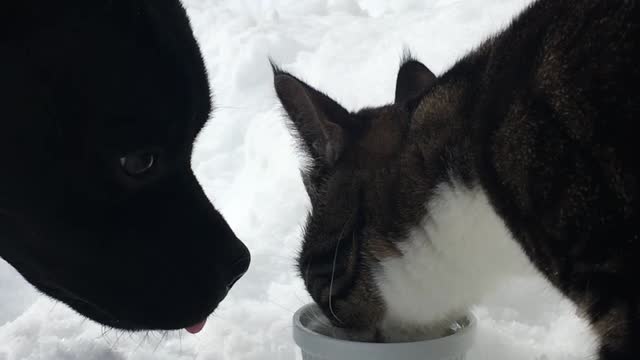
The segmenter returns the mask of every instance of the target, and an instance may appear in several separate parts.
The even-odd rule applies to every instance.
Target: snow
[[[390,102],[393,96],[395,74],[403,51],[406,47],[436,73],[440,73],[485,37],[504,26],[530,0],[217,0],[184,0],[209,70],[217,111],[199,138],[193,158],[193,166],[208,195],[252,251],[253,261],[250,271],[236,286],[200,334],[190,335],[184,332],[130,334],[104,328],[80,317],[64,306],[39,295],[6,264],[0,260],[0,360],[104,360],[189,359],[206,360],[229,359],[291,360],[301,358],[291,338],[291,317],[297,308],[308,302],[309,298],[294,271],[294,258],[300,242],[300,229],[309,206],[298,172],[300,160],[293,151],[293,141],[282,121],[283,114],[274,94],[268,58],[326,92],[350,109]],[[575,307],[561,298],[556,291],[533,279],[519,278],[508,284],[474,310],[480,320],[480,334],[469,358],[481,360],[563,360],[588,358],[593,352],[594,339],[585,323],[577,317]]]

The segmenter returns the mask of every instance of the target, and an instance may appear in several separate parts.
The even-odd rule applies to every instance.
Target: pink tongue
[[[191,326],[185,328],[186,331],[192,334],[196,334],[200,332],[204,327],[206,323],[206,319],[201,322]]]

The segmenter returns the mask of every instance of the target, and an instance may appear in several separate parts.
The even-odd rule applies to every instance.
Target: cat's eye
[[[129,154],[120,158],[120,164],[125,173],[130,176],[140,176],[144,175],[152,170],[156,164],[157,160],[157,155],[152,152],[138,152],[136,153]]]

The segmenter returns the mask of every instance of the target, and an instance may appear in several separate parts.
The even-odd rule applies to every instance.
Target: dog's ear
[[[435,84],[437,77],[427,67],[420,62],[407,55],[404,59],[397,76],[395,95],[395,103],[409,108],[408,110],[412,111],[418,103],[421,96]]]
[[[329,166],[333,166],[343,153],[346,140],[346,132],[343,126],[349,120],[349,112],[329,97],[288,73],[282,71],[274,67],[274,84],[276,92],[292,124],[306,149],[313,158]]]

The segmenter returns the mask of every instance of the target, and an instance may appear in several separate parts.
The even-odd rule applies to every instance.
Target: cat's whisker
[[[270,303],[277,306],[278,307],[282,309],[288,313],[291,314],[295,313],[295,311],[293,311],[285,306],[281,304],[274,302],[276,301],[270,300],[266,300]]]
[[[313,257],[311,256],[308,263],[303,276],[303,281],[306,283],[308,283],[310,268],[312,263]]]
[[[333,328],[333,326],[324,316],[321,311],[316,310],[312,312],[311,313],[314,321],[315,321],[321,325],[326,327]]]
[[[344,323],[335,313],[333,309],[332,299],[333,297],[333,286],[335,277],[335,273],[339,249],[344,233],[348,225],[353,217],[353,212],[347,220],[344,225],[339,235],[335,251],[333,260],[331,277],[329,289],[328,300],[329,309],[332,315],[339,323]]]
[[[297,292],[295,293],[294,294],[299,301],[300,306],[304,305],[308,302],[304,300],[303,300]]]

